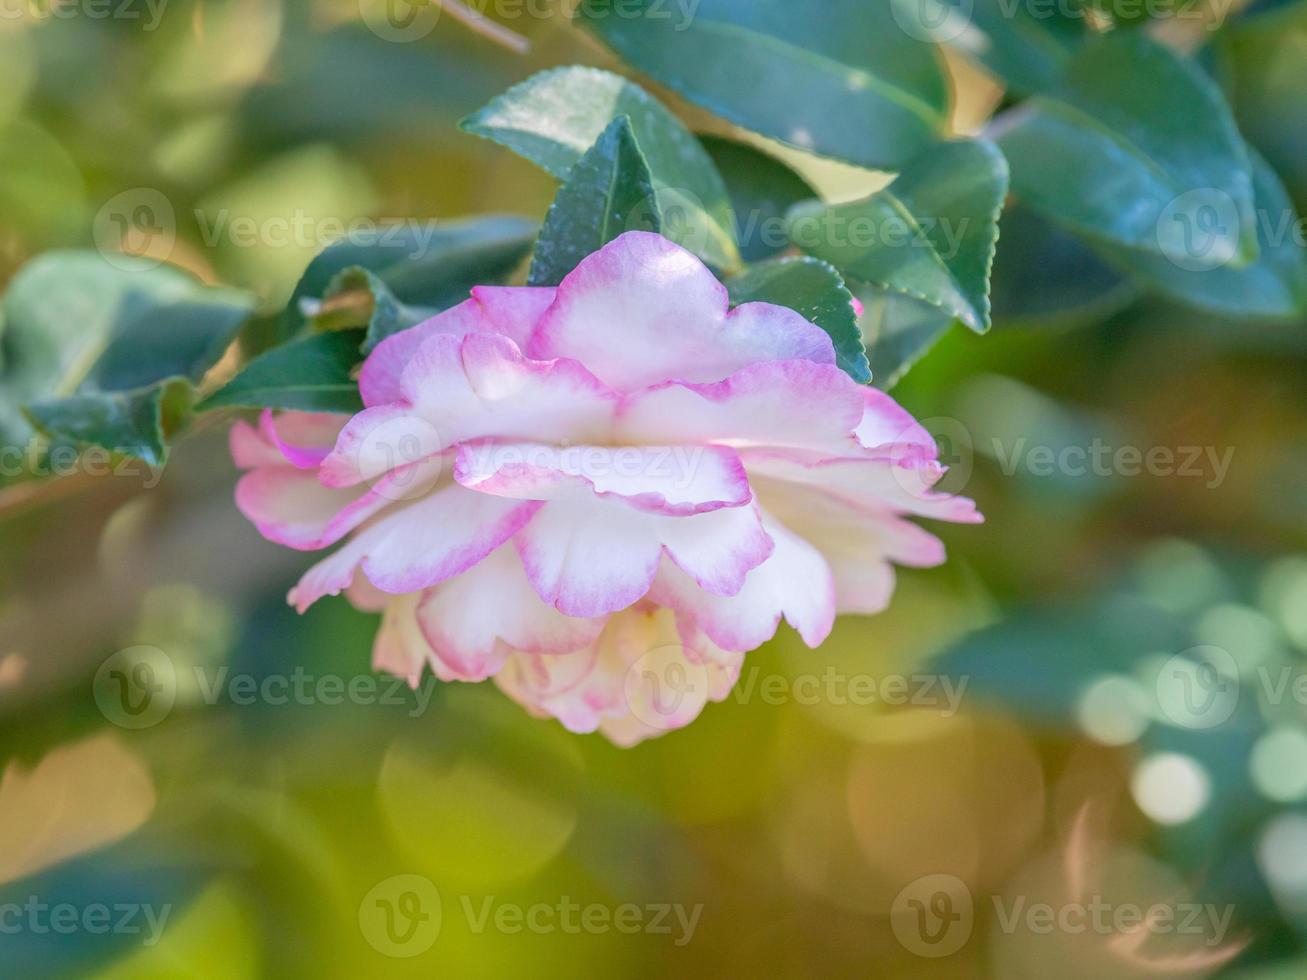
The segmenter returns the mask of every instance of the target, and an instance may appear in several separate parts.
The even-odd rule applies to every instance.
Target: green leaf
[[[542,72],[517,85],[460,123],[465,131],[496,141],[535,163],[559,179],[566,180],[573,168],[617,116],[628,115],[637,142],[644,154],[657,191],[659,209],[665,214],[675,207],[688,216],[687,240],[681,242],[717,268],[731,271],[741,265],[733,236],[730,203],[724,184],[701,144],[668,110],[639,87],[618,75],[592,68],[568,67]]]
[[[801,177],[780,161],[749,145],[714,136],[701,136],[700,140],[721,173],[729,194],[734,215],[736,236],[742,258],[751,263],[771,258],[790,246],[784,216],[794,204],[817,196],[817,192]]]
[[[1111,244],[1156,252],[1182,247],[1187,228],[1205,228],[1213,211],[1220,215],[1223,248],[1240,265],[1254,260],[1257,250],[1250,160],[1226,102],[1212,80],[1190,61],[1138,33],[1096,37],[1071,64],[1057,92],[1037,96],[996,120],[992,128],[1012,167],[1012,192],[1038,212],[1080,233]]]
[[[1162,255],[1105,247],[1098,248],[1102,255],[1142,285],[1196,308],[1241,319],[1250,318],[1293,320],[1307,314],[1307,252],[1294,237],[1301,234],[1298,216],[1275,171],[1251,149],[1258,220],[1259,254],[1256,261],[1241,268],[1228,261],[1223,261],[1219,252],[1204,252],[1204,241],[1200,234],[1193,241],[1197,249],[1190,255]]]
[[[1007,165],[1002,155],[986,141],[961,141],[941,145],[918,158],[887,188],[861,201],[832,207],[814,203],[797,206],[790,214],[790,238],[808,253],[832,263],[845,277],[924,302],[980,333],[990,326],[988,282],[997,236],[997,221],[1007,190]]]
[[[871,381],[871,373],[859,330],[852,295],[835,269],[827,263],[808,257],[778,259],[756,265],[727,282],[732,304],[739,305],[750,302],[764,302],[785,306],[795,310],[827,332],[833,341],[839,366],[859,383]]]
[[[1084,13],[1053,4],[1037,9],[1035,5],[1009,0],[891,0],[899,5],[905,16],[914,16],[941,41],[974,59],[1003,81],[1015,93],[1026,95],[1047,90],[1055,85],[1079,48],[1091,34]]]
[[[29,444],[34,434],[30,420],[51,436],[84,445],[95,444],[161,464],[166,456],[166,440],[180,428],[195,385],[220,358],[252,313],[253,299],[245,293],[205,287],[180,270],[116,256],[113,263],[93,252],[50,252],[26,265],[12,281],[1,305],[0,348],[4,355],[0,371],[0,437],[10,446]]]
[[[138,458],[151,465],[160,466],[166,462],[170,443],[185,423],[194,393],[192,385],[185,378],[173,378],[129,391],[94,392],[27,405],[26,413],[35,425],[53,439],[65,440],[81,446],[97,446]]]
[[[440,308],[408,305],[399,301],[389,287],[379,276],[360,266],[343,269],[331,280],[324,293],[320,307],[312,322],[317,330],[338,330],[362,327],[366,329],[362,352],[368,353],[380,342],[393,334],[409,328],[441,312]]]
[[[944,133],[950,96],[942,64],[932,45],[909,35],[889,3],[864,0],[828,0],[806,4],[749,0],[701,0],[688,16],[678,18],[662,0],[583,0],[575,16],[628,61],[691,100],[732,122],[804,150],[874,168],[896,169]]]
[[[198,412],[231,407],[355,413],[363,409],[357,383],[350,374],[361,359],[360,347],[366,334],[360,328],[314,334],[277,347],[256,358],[225,386],[197,406]]]
[[[357,267],[373,273],[399,302],[440,312],[464,300],[474,285],[503,283],[529,251],[537,229],[533,222],[514,216],[494,215],[437,224],[424,223],[354,234],[328,247],[310,263],[290,299],[285,315],[285,335],[290,336],[318,311],[316,301],[326,296],[335,278],[346,269]],[[369,335],[369,345],[377,339]]]
[[[871,287],[860,287],[856,290],[865,307],[860,323],[876,387],[889,390],[932,348],[958,320],[929,304],[905,295]]]
[[[1000,240],[991,275],[991,296],[994,320],[999,327],[1030,328],[1074,327],[1101,320],[1125,308],[1142,293],[1139,287],[1098,256],[1084,241],[1036,214],[1023,204],[1008,205],[1000,220]]]
[[[653,203],[654,187],[648,166],[634,136],[628,116],[618,116],[572,170],[550,208],[536,246],[528,284],[534,286],[557,286],[583,259],[626,231],[636,229],[659,232],[662,224]]]

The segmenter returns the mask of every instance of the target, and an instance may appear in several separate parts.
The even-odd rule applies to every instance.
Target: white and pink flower
[[[886,394],[857,384],[838,368],[829,336],[793,310],[761,302],[730,309],[726,290],[695,256],[657,235],[632,231],[588,258],[556,288],[477,287],[468,301],[379,344],[363,365],[358,382],[365,410],[353,416],[266,412],[257,427],[237,422],[231,437],[235,462],[248,471],[237,487],[237,505],[268,540],[306,551],[346,543],[306,573],[289,598],[302,611],[323,596],[345,593],[359,608],[383,612],[373,665],[417,683],[428,664],[442,681],[491,679],[534,714],[555,717],[574,732],[600,731],[624,746],[691,722],[707,701],[726,697],[746,653],[771,638],[783,617],[814,648],[826,638],[838,613],[874,613],[886,607],[894,586],[893,564],[932,567],[945,559],[941,542],[906,519],[909,515],[970,523],[981,519],[971,501],[931,490],[944,472],[932,437]]]

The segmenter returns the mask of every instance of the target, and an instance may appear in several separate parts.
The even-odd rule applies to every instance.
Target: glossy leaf
[[[1080,238],[1046,220],[1021,203],[1007,206],[999,222],[1000,238],[991,276],[991,297],[994,321],[999,327],[1034,328],[1073,327],[1104,318],[1124,308],[1141,294],[1141,289],[1124,274],[1102,259]]]
[[[1222,247],[1236,263],[1245,264],[1256,257],[1251,164],[1228,106],[1214,83],[1192,62],[1139,34],[1097,37],[1072,63],[1056,92],[1037,96],[996,120],[991,129],[1012,166],[1012,192],[1038,212],[1078,232],[1107,243],[1161,253],[1184,247],[1183,237],[1193,228],[1207,228],[1215,211],[1222,227]]]
[[[531,286],[555,286],[584,259],[623,233],[630,230],[661,231],[662,224],[655,204],[654,187],[648,164],[635,139],[628,116],[620,116],[613,121],[571,171],[549,211],[535,249],[529,280]]]
[[[173,378],[130,391],[99,391],[31,404],[25,409],[28,416],[47,436],[82,446],[93,445],[138,458],[151,465],[161,465],[166,462],[169,444],[184,425],[193,395],[193,387],[184,378]]]
[[[805,251],[834,265],[845,277],[922,301],[980,333],[989,328],[990,318],[988,283],[997,235],[997,221],[1007,190],[1007,167],[1002,155],[985,141],[963,141],[943,145],[916,159],[889,187],[861,201],[839,206],[799,205],[790,214],[791,238]]]
[[[773,257],[790,246],[784,217],[792,205],[818,196],[816,191],[800,176],[779,160],[749,145],[714,136],[702,136],[701,141],[719,170],[729,192],[734,218],[736,235],[741,255],[746,262],[757,262]]]
[[[496,215],[436,224],[422,223],[357,234],[329,246],[310,263],[293,293],[285,314],[286,335],[292,334],[318,311],[315,301],[324,297],[336,276],[352,266],[372,272],[401,303],[442,311],[464,300],[474,285],[503,283],[529,251],[536,229],[534,222],[514,216]]]
[[[441,311],[439,307],[410,306],[398,300],[388,285],[378,275],[360,266],[353,266],[340,271],[328,285],[312,322],[316,330],[336,330],[363,327],[366,331],[362,350],[366,353],[387,337],[422,322]]]
[[[792,308],[826,331],[834,342],[838,365],[859,383],[871,381],[871,373],[859,330],[852,295],[835,269],[827,263],[808,257],[779,259],[759,264],[727,282],[732,304],[738,305],[750,302],[767,302]]]
[[[1234,317],[1294,320],[1307,313],[1307,252],[1301,243],[1301,222],[1276,173],[1254,151],[1253,155],[1260,254],[1255,262],[1241,268],[1220,259],[1219,253],[1211,252],[1211,262],[1203,261],[1203,238],[1195,237],[1195,261],[1175,262],[1172,257],[1121,249],[1099,248],[1103,255],[1142,285],[1196,308]]]
[[[314,334],[273,349],[255,359],[224,387],[203,401],[196,409],[203,411],[231,407],[354,413],[362,409],[357,383],[350,375],[361,359],[360,347],[366,334],[361,328]]]
[[[942,43],[946,43],[977,61],[999,78],[1015,93],[1026,95],[1053,88],[1079,48],[1091,34],[1084,14],[1056,4],[1041,7],[1011,0],[893,0],[906,10],[916,12]]]
[[[816,4],[764,3],[753,0],[702,0],[680,18],[661,0],[588,0],[578,6],[576,17],[629,62],[705,108],[737,124],[804,150],[874,168],[895,169],[943,134],[950,98],[942,66],[934,47],[911,34],[890,3],[861,0],[825,0]]]
[[[3,300],[3,364],[0,383],[5,393],[0,413],[0,435],[9,446],[27,443],[34,435],[30,421],[51,437],[80,445],[93,444],[162,464],[167,454],[167,440],[182,427],[193,389],[222,355],[251,314],[253,298],[237,291],[204,287],[181,270],[118,257],[112,263],[92,252],[53,252],[27,264],[10,285]]]
[[[540,72],[503,94],[460,123],[465,131],[494,140],[525,157],[561,180],[567,180],[571,170],[617,116],[627,115],[661,198],[659,205],[664,212],[674,205],[690,214],[700,255],[711,264],[726,270],[737,268],[741,262],[733,237],[729,198],[722,180],[699,141],[663,106],[635,84],[615,74],[591,68],[569,67]]]
[[[865,308],[859,320],[875,385],[885,391],[891,388],[959,321],[936,307],[906,295],[872,287],[861,287],[856,290]]]

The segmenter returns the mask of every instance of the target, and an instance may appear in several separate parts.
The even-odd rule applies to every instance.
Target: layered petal
[[[730,312],[727,290],[693,254],[657,234],[629,231],[581,262],[560,284],[553,304],[543,313],[526,351],[537,358],[573,358],[583,363],[608,385],[626,392],[667,380],[706,382],[721,380],[741,368],[760,361],[799,359],[834,365],[834,349],[828,334],[793,310],[764,303],[745,304]]]
[[[753,506],[725,508],[687,517],[672,517],[640,511],[614,501],[595,498],[591,500],[557,500],[546,503],[515,539],[529,580],[541,598],[568,616],[596,617],[630,607],[649,591],[664,553],[697,587],[726,596],[742,589],[747,574],[769,556],[773,546]]]
[[[465,486],[486,493],[522,499],[583,501],[592,497],[612,499],[644,511],[671,516],[687,516],[747,504],[752,496],[745,471],[737,453],[726,447],[692,446],[634,447],[573,446],[556,447],[543,444],[486,441],[461,445],[454,468],[455,479]]]
[[[365,363],[360,375],[360,392],[365,405],[370,407],[399,399],[399,382],[408,363],[427,339],[442,334],[460,337],[473,332],[502,334],[524,348],[541,315],[555,299],[555,288],[477,286],[473,289],[471,298],[409,329],[393,335],[377,345]]]
[[[323,482],[339,487],[373,478],[387,469],[467,440],[489,437],[581,442],[607,441],[619,398],[576,361],[536,361],[526,358],[512,340],[496,334],[440,335],[429,338],[411,355],[399,383],[398,400],[361,411],[343,429],[335,447],[322,466]]]
[[[763,514],[763,526],[776,545],[770,558],[749,572],[742,588],[734,595],[713,594],[699,587],[681,570],[666,563],[660,569],[649,598],[677,611],[678,615],[725,650],[744,651],[753,649],[772,638],[782,618],[795,628],[808,646],[817,647],[830,632],[836,612],[836,592],[833,574],[827,562],[811,544],[771,516]]]
[[[530,654],[544,653],[554,657],[593,644],[603,627],[603,620],[565,616],[539,599],[526,577],[520,558],[511,545],[504,545],[464,574],[425,591],[417,609],[418,624],[431,647],[446,666],[462,680],[482,680],[495,674],[502,666],[508,649]]]
[[[470,569],[520,530],[542,505],[536,501],[523,501],[477,493],[451,483],[416,501],[396,507],[360,529],[344,547],[309,570],[292,593],[292,601],[301,611],[326,594],[335,595],[351,585],[359,567],[375,587],[389,594],[419,592]]]
[[[627,395],[619,410],[615,433],[620,442],[690,444],[716,443],[738,447],[797,447],[830,455],[854,455],[862,450],[853,432],[863,417],[865,405],[861,390],[839,368],[802,361],[780,361],[749,366],[716,383],[706,384],[668,383]]]

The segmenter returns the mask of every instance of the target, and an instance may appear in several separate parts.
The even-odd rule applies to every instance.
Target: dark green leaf
[[[943,133],[950,99],[942,64],[931,45],[911,35],[890,3],[861,0],[829,0],[806,4],[744,0],[704,0],[680,19],[660,0],[584,0],[575,16],[631,63],[711,111],[745,127],[805,150],[875,168],[896,169]]]
[[[838,365],[859,383],[871,381],[871,373],[857,324],[852,295],[835,269],[825,262],[807,256],[774,260],[756,265],[727,282],[733,306],[756,301],[786,306],[795,310],[827,332],[834,343]]]
[[[626,231],[638,229],[657,233],[662,228],[654,201],[654,188],[649,168],[632,132],[629,116],[617,117],[575,166],[553,202],[537,242],[529,279],[531,286],[555,286],[586,257]]]
[[[1238,318],[1298,319],[1307,311],[1307,253],[1300,242],[1301,223],[1276,173],[1253,151],[1259,245],[1259,257],[1251,264],[1240,268],[1222,258],[1219,252],[1209,251],[1201,233],[1193,238],[1194,249],[1187,255],[1168,256],[1100,246],[1103,255],[1142,285],[1197,308]]]
[[[1053,3],[1042,7],[1013,0],[892,0],[925,21],[927,17],[938,39],[973,58],[1006,83],[1011,90],[1020,94],[1030,94],[1046,90],[1054,86],[1080,46],[1091,35],[1085,14]]]
[[[1007,190],[1007,167],[1002,155],[985,141],[961,141],[942,145],[918,158],[887,188],[861,201],[839,206],[799,205],[790,214],[791,238],[804,250],[833,264],[845,277],[923,301],[981,333],[989,327],[988,281],[997,237],[997,221]]]
[[[25,409],[32,422],[51,438],[70,442],[80,446],[97,446],[140,459],[148,464],[158,466],[166,462],[170,442],[184,424],[193,395],[193,386],[185,378],[174,378],[129,391],[93,392],[32,404]]]
[[[908,296],[867,286],[858,288],[857,292],[865,307],[860,323],[876,387],[887,390],[897,384],[913,365],[931,349],[957,321],[934,306]]]
[[[591,68],[569,67],[542,72],[517,85],[462,122],[465,131],[494,140],[525,157],[563,181],[616,116],[626,115],[647,162],[660,198],[659,207],[665,214],[674,206],[689,215],[692,231],[686,244],[716,267],[730,271],[741,264],[733,236],[729,197],[712,161],[694,136],[664,107],[635,84],[615,74]]]
[[[361,358],[360,347],[366,334],[360,328],[314,334],[273,349],[255,359],[224,387],[203,401],[196,409],[203,411],[227,407],[260,408],[266,407],[291,410],[354,413],[362,409],[357,383],[350,374]]]
[[[237,291],[207,288],[179,270],[119,256],[112,262],[92,252],[53,252],[40,257],[23,268],[10,285],[3,302],[0,426],[0,437],[9,445],[24,445],[35,435],[27,420],[32,419],[50,436],[80,445],[95,444],[161,464],[166,455],[166,439],[179,430],[191,398],[191,388],[215,364],[252,313],[252,298]]]
[[[1080,239],[1038,215],[1022,204],[1008,205],[1000,220],[1000,239],[991,276],[991,295],[994,321],[1001,327],[1071,327],[1099,320],[1121,310],[1140,295],[1140,288],[1102,259]]]
[[[386,283],[377,275],[362,267],[356,266],[344,269],[334,277],[325,290],[321,305],[312,322],[318,330],[334,330],[366,327],[366,338],[362,349],[365,354],[392,334],[405,330],[437,314],[440,308],[411,306],[400,302]]]
[[[1013,192],[1038,212],[1078,232],[1112,244],[1161,253],[1184,247],[1184,236],[1194,229],[1207,229],[1212,213],[1219,216],[1222,249],[1242,265],[1257,257],[1251,164],[1229,109],[1215,84],[1192,62],[1141,35],[1132,33],[1097,38],[1072,62],[1058,91],[1036,97],[995,121],[996,139],[1011,163]]]
[[[721,173],[730,196],[741,255],[746,262],[758,262],[772,257],[790,246],[784,216],[794,204],[818,196],[809,184],[786,165],[749,145],[718,137],[702,136],[701,141]]]
[[[325,296],[335,277],[349,267],[359,267],[375,274],[399,302],[440,311],[463,301],[474,285],[502,283],[515,269],[529,250],[537,228],[531,221],[513,216],[489,216],[437,224],[420,224],[355,234],[328,247],[311,262],[294,291],[286,311],[286,333],[291,335],[317,310],[315,301]]]

